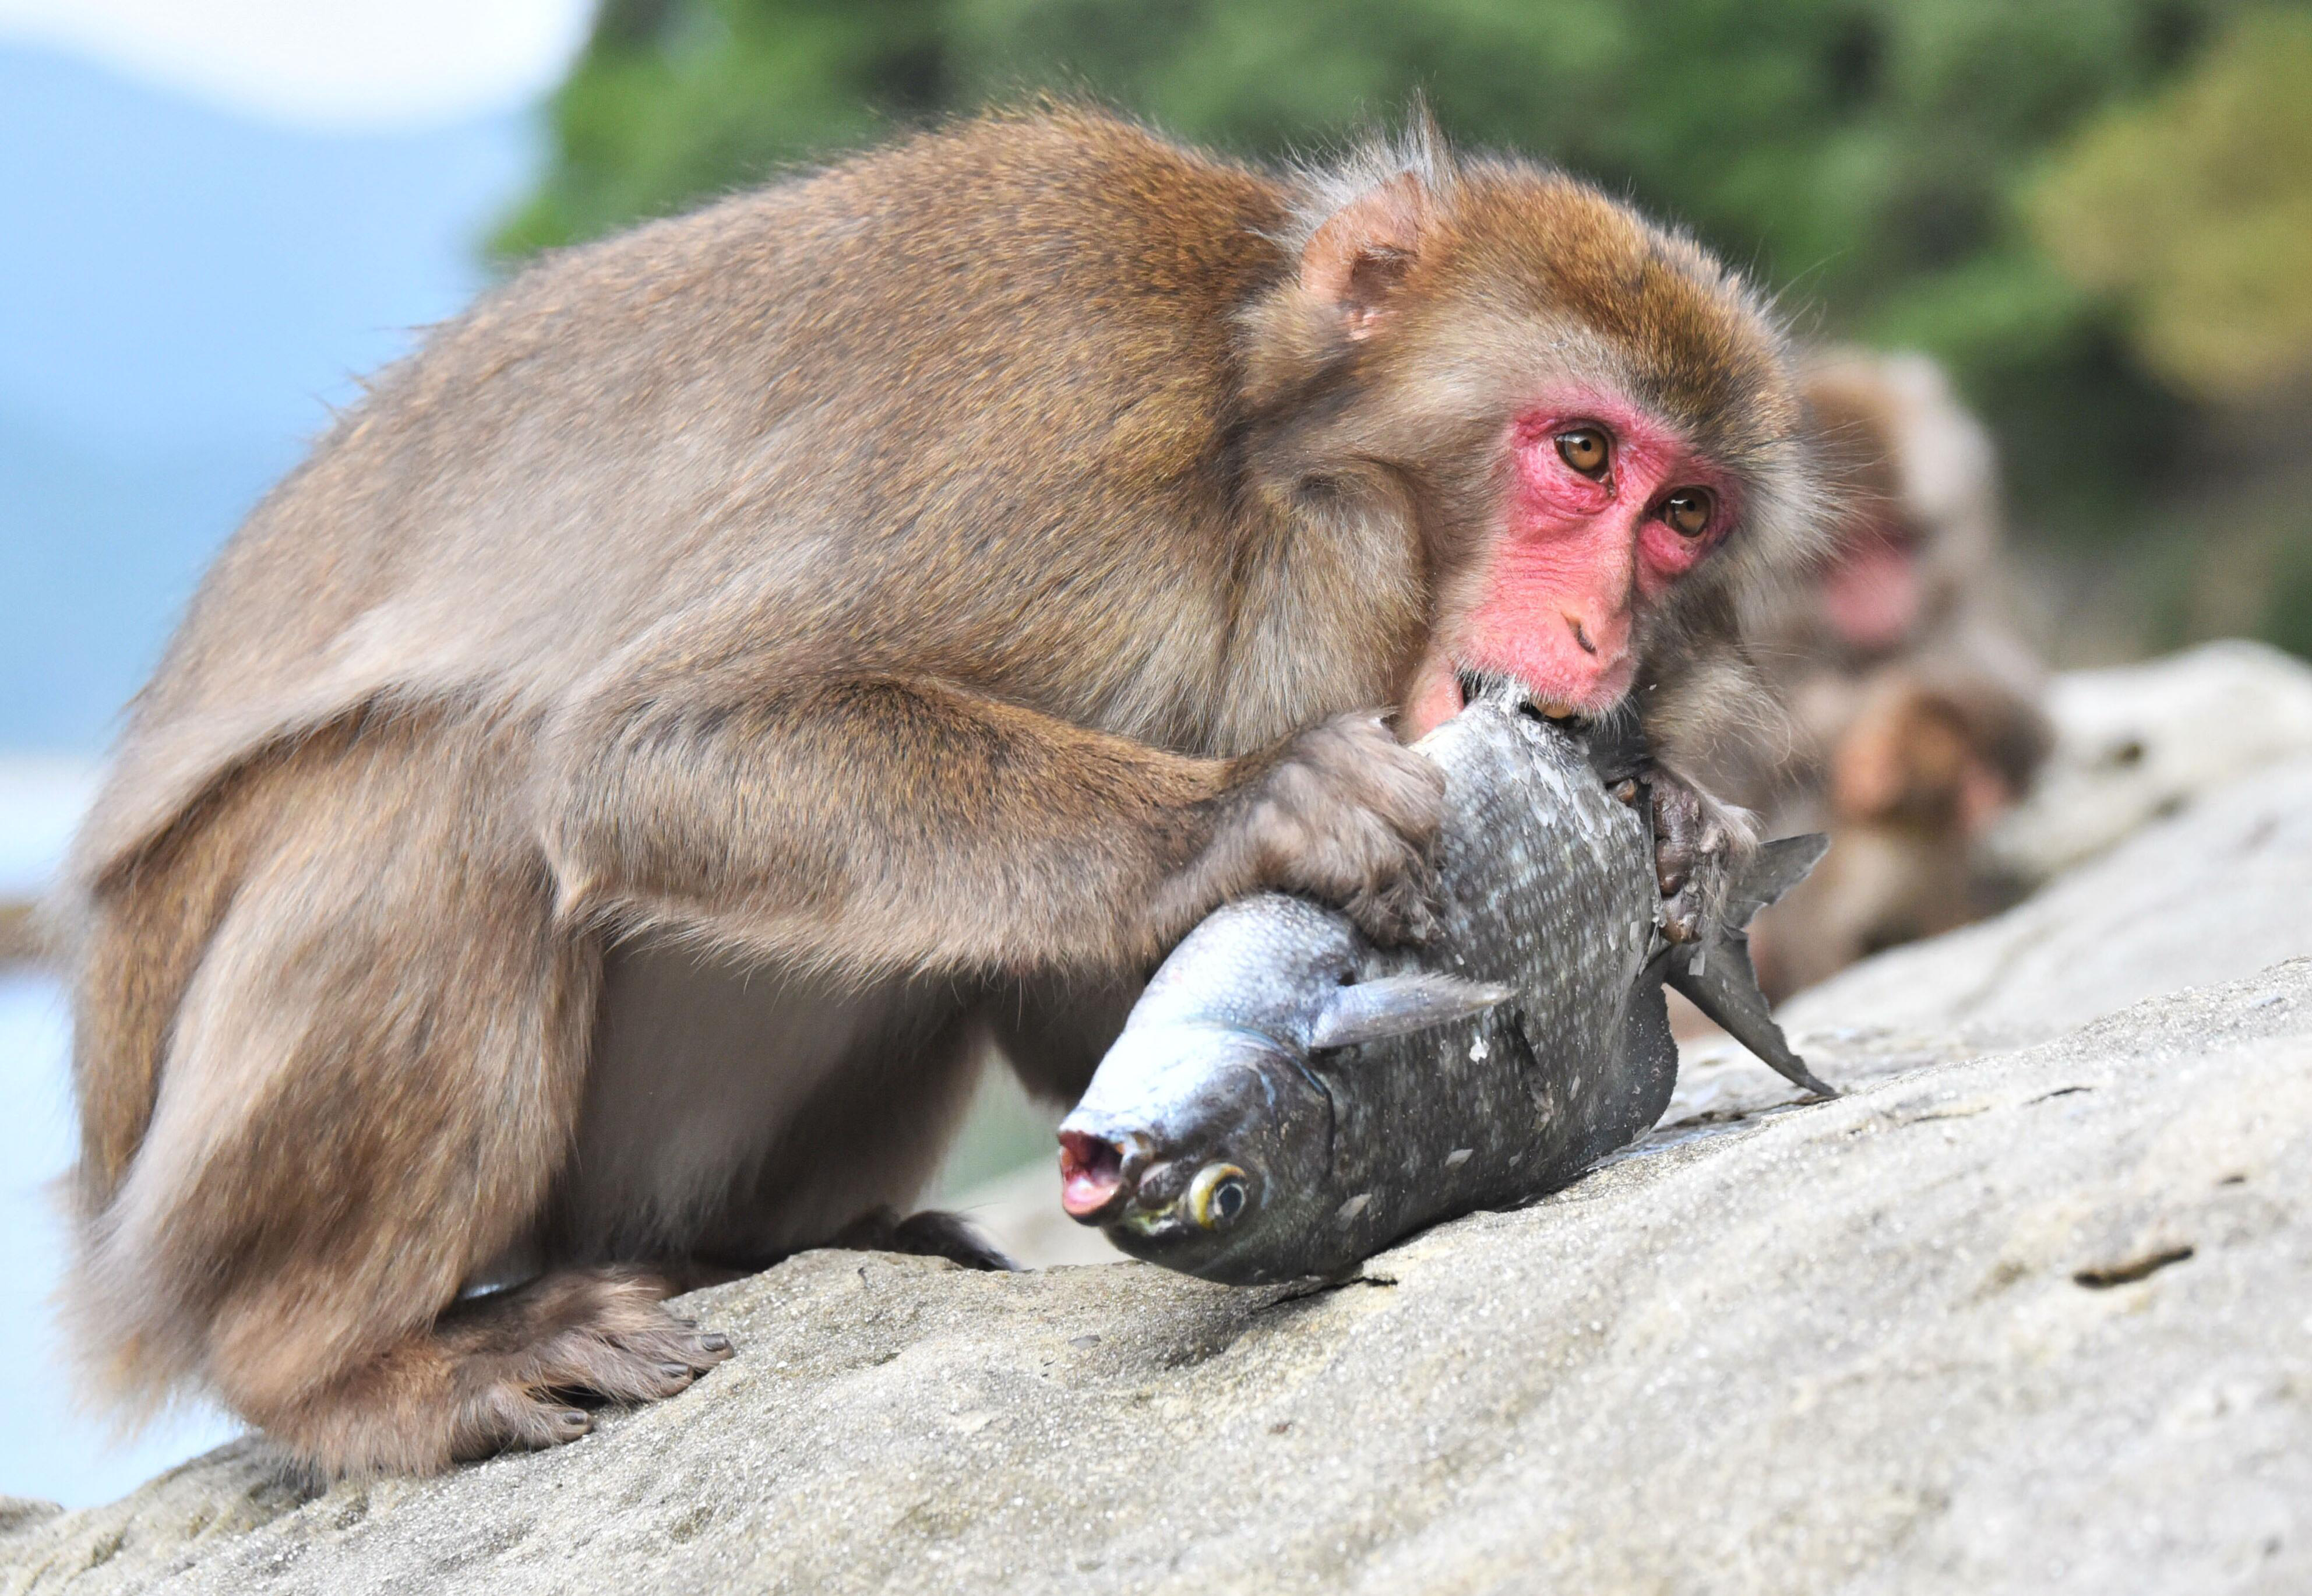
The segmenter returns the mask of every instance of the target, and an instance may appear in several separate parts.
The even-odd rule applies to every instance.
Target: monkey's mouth
[[[1455,674],[1463,709],[1482,700],[1502,703],[1541,718],[1563,722],[1578,718],[1578,711],[1569,705],[1537,695],[1515,678],[1502,673],[1460,669]]]

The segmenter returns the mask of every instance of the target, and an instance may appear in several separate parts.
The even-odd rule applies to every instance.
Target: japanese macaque
[[[1828,557],[1809,581],[1786,590],[1756,634],[1756,657],[1790,706],[1791,744],[1764,737],[1747,753],[1747,769],[1715,773],[1726,796],[1761,811],[1772,835],[1827,828],[1835,844],[1816,874],[1760,918],[1755,938],[1763,983],[1776,997],[1813,983],[1871,951],[1966,924],[1995,905],[1977,846],[1989,825],[2024,793],[2052,740],[2041,709],[2042,670],[2000,613],[2000,509],[1995,456],[1984,430],[1960,405],[1939,367],[1923,356],[1829,350],[1808,361],[1803,387],[1840,513]]]
[[[198,1385],[321,1471],[416,1470],[584,1432],[570,1391],[628,1401],[677,1392],[731,1348],[659,1306],[671,1285],[839,1240],[975,1252],[939,1215],[893,1224],[939,1156],[989,1040],[1037,1092],[1077,1094],[1154,959],[1217,902],[1273,886],[1336,903],[1380,939],[1420,936],[1441,780],[1397,740],[1457,710],[1467,678],[1507,673],[1556,711],[1598,716],[1633,704],[1660,754],[1664,878],[1687,899],[1725,831],[1684,781],[1757,688],[1734,634],[1738,595],[1808,554],[1815,498],[1798,389],[1782,334],[1748,288],[1698,247],[1553,170],[1451,157],[1427,129],[1319,169],[1271,175],[1209,159],[1097,113],[1061,110],[966,124],[537,264],[381,376],[222,554],[131,722],[74,856],[80,1245],[68,1311],[100,1375],[131,1399]]]

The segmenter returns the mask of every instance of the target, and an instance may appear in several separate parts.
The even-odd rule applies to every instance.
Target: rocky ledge
[[[676,1400],[616,1416],[565,1451],[498,1459],[439,1479],[301,1487],[253,1441],[232,1444],[96,1510],[0,1500],[0,1591],[26,1592],[2301,1592],[2312,1583],[2312,759],[2269,764],[2142,829],[1996,922],[1876,960],[1799,1000],[1785,1018],[1842,1101],[1799,1108],[1776,1077],[1723,1046],[1694,1051],[1672,1112],[1649,1140],[1549,1201],[1437,1228],[1335,1284],[1231,1291],[1131,1264],[994,1276],[880,1254],[817,1252],[690,1301],[740,1354]]]

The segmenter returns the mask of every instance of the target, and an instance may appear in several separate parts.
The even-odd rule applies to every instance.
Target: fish
[[[1193,928],[1157,969],[1060,1131],[1063,1207],[1132,1257],[1214,1281],[1242,1285],[1345,1272],[1417,1229],[1470,1212],[1516,1207],[1560,1188],[1651,1128],[1666,1108],[1678,1067],[1664,991],[1675,988],[1792,1083],[1818,1097],[1836,1096],[1789,1046],[1758,987],[1747,941],[1751,917],[1805,876],[1828,845],[1819,834],[1768,842],[1730,864],[1690,942],[1666,935],[1648,802],[1626,773],[1645,768],[1633,737],[1547,716],[1507,681],[1481,685],[1467,707],[1414,746],[1445,772],[1447,816],[1437,851],[1438,926],[1420,950],[1376,948],[1340,914],[1301,897],[1268,892],[1226,903]]]

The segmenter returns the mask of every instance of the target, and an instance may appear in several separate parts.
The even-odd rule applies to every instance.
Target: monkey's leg
[[[149,1127],[109,1202],[88,1223],[70,1299],[82,1345],[107,1349],[116,1384],[149,1392],[196,1378],[305,1460],[332,1473],[386,1469],[424,1471],[493,1447],[566,1438],[563,1401],[547,1399],[541,1380],[624,1398],[664,1394],[721,1355],[659,1310],[648,1287],[633,1282],[555,1283],[486,1305],[451,1306],[476,1267],[530,1228],[569,1153],[596,981],[587,946],[554,926],[550,882],[490,795],[504,784],[481,739],[442,738],[437,724],[384,719],[311,741],[294,754],[290,783],[176,1006]],[[120,890],[167,892],[167,877]]]
[[[1097,1066],[1117,1038],[1146,982],[1143,973],[1124,976],[1048,976],[1001,984],[985,1010],[997,1048],[1029,1094],[1063,1109],[1075,1106]]]
[[[857,981],[706,951],[646,934],[609,950],[576,1155],[560,1196],[548,1244],[553,1254],[582,1263],[642,1258],[688,1260],[696,1279],[752,1272],[804,1248],[832,1244],[931,1253],[978,1267],[1005,1261],[967,1226],[937,1214],[899,1217],[933,1172],[976,1081],[986,1044],[968,990],[950,980],[895,977]]]
[[[1233,760],[1192,759],[1076,725],[924,676],[810,677],[746,653],[747,642],[680,634],[649,643],[554,716],[539,784],[542,839],[571,912],[681,924],[772,957],[847,971],[1124,969],[1157,952],[1221,899],[1265,885],[1296,889],[1339,904],[1387,940],[1426,924],[1427,850],[1441,805],[1441,776],[1369,716],[1344,716],[1263,754]]]

